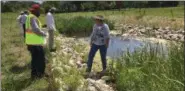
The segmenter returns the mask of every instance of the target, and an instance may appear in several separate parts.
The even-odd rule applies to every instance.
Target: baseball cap
[[[40,5],[38,4],[33,4],[29,10],[29,11],[34,12],[32,11],[39,10],[40,9]]]

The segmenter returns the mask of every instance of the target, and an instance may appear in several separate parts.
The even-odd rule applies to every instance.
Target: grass
[[[147,47],[144,48],[140,50],[133,53],[126,53],[124,57],[119,59],[115,61],[116,67],[113,67],[114,71],[113,77],[115,78],[116,82],[116,87],[118,91],[183,91],[184,87],[184,45],[180,43],[181,44],[174,45],[176,44],[171,44],[174,46],[170,46],[168,56],[168,58],[165,58],[164,55],[159,55],[159,53],[157,47],[153,49],[150,49],[150,51],[147,51]]]

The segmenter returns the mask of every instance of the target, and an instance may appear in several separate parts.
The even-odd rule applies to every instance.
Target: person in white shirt
[[[23,35],[23,31],[24,31],[22,23],[22,17],[24,13],[22,10],[20,14],[17,18],[17,21],[20,27],[20,34]]]
[[[26,26],[25,25],[28,13],[27,11],[24,11],[24,14],[22,16],[22,20],[21,20],[23,28],[24,32],[23,30],[24,34],[24,39],[25,37]]]
[[[20,28],[21,32],[20,30],[21,35],[23,35],[25,39],[25,34],[26,29],[25,28],[25,24],[28,13],[29,12],[25,11],[23,12],[22,10],[20,14],[17,18],[17,20],[19,24],[21,29]]]
[[[47,14],[46,19],[47,24],[47,28],[49,31],[49,50],[51,51],[55,51],[54,47],[53,49],[54,41],[54,31],[56,31],[54,18],[53,15],[53,14],[56,9],[57,8],[51,8]]]

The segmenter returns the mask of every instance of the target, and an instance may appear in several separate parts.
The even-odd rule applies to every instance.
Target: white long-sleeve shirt
[[[17,22],[20,24],[23,24],[21,23],[22,19],[22,15],[19,15],[17,18]]]
[[[22,14],[24,15],[20,15],[17,17],[17,21],[20,23],[18,24],[25,24],[27,16],[26,14]]]
[[[22,16],[21,23],[24,24],[25,24],[27,16],[28,15],[24,14]]]
[[[55,23],[52,13],[48,12],[46,17],[47,27],[49,30],[56,30],[55,25]]]

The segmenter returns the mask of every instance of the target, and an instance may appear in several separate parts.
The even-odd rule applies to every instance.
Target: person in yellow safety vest
[[[31,78],[33,79],[38,78],[42,78],[44,76],[45,70],[45,55],[44,51],[43,46],[45,42],[45,41],[44,37],[45,38],[47,34],[42,31],[41,32],[42,25],[38,18],[40,15],[40,8],[39,4],[33,4],[31,8],[29,9],[30,13],[27,18],[26,21],[26,33],[25,42],[29,51],[30,51],[32,60],[31,61]]]

